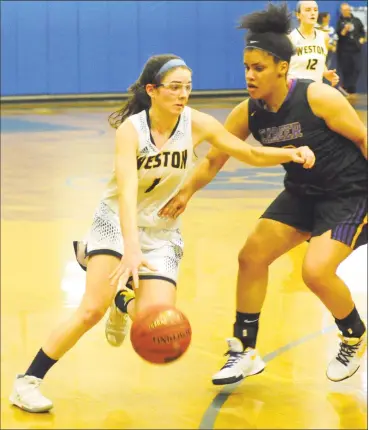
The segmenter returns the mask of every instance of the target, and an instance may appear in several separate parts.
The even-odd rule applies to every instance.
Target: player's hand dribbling
[[[138,272],[140,267],[145,267],[153,271],[157,270],[147,262],[143,257],[141,250],[137,251],[128,251],[125,253],[116,269],[111,273],[109,277],[110,281],[110,285],[118,287],[118,284],[125,286],[127,283],[130,276],[132,276],[133,280],[133,286],[136,290],[139,286],[139,279]]]
[[[185,190],[181,190],[159,211],[158,216],[165,218],[171,218],[176,219],[185,209],[190,198],[190,196]]]
[[[292,160],[290,161],[297,163],[302,164],[305,169],[309,169],[313,167],[315,163],[315,155],[313,151],[307,146],[303,146],[298,148],[294,148],[292,151]]]

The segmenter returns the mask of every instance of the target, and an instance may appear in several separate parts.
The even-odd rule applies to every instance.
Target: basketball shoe
[[[264,370],[265,366],[264,362],[255,349],[249,348],[244,349],[242,342],[237,338],[233,337],[227,339],[229,349],[225,355],[228,355],[229,357],[225,365],[211,378],[214,385],[223,385],[235,383],[247,377],[260,373]]]
[[[110,313],[105,325],[105,335],[107,340],[109,344],[116,347],[120,346],[123,342],[125,338],[128,333],[130,324],[130,318],[127,312],[127,306],[130,301],[135,298],[134,292],[130,289],[125,289],[120,291],[119,290],[119,294],[124,296],[124,302],[125,312],[123,312],[116,306],[115,299],[112,302],[110,309]]]
[[[52,401],[43,396],[40,391],[39,387],[42,380],[34,376],[26,375],[17,375],[13,386],[13,390],[9,398],[10,402],[14,405],[28,412],[34,413],[38,413],[45,412],[49,410],[53,407]]]
[[[337,382],[344,380],[354,375],[359,368],[361,359],[365,352],[367,347],[367,333],[366,330],[360,338],[354,338],[344,337],[340,332],[338,335],[341,340],[339,346],[339,350],[336,356],[329,364],[325,375],[332,381]]]

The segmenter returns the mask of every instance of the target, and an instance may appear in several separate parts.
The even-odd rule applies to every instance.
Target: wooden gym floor
[[[325,375],[326,366],[336,350],[338,340],[331,316],[301,281],[301,265],[305,244],[272,264],[269,291],[262,316],[258,348],[269,364],[264,373],[227,388],[213,387],[210,377],[224,364],[225,338],[231,335],[235,312],[235,287],[238,251],[263,210],[281,189],[283,173],[281,168],[255,169],[230,160],[211,185],[196,195],[183,217],[185,251],[178,288],[178,305],[189,317],[193,330],[193,342],[187,354],[179,361],[163,367],[147,364],[134,354],[128,338],[121,348],[111,348],[104,338],[104,320],[88,334],[48,373],[42,391],[54,401],[54,410],[45,414],[29,414],[9,405],[8,398],[16,373],[24,372],[53,326],[71,314],[79,302],[84,290],[84,273],[75,262],[71,240],[82,238],[89,227],[92,215],[113,165],[114,130],[109,129],[106,118],[117,104],[81,106],[69,105],[3,107],[1,146],[1,270],[1,429],[126,429],[130,428],[183,429],[242,429],[367,429],[367,367],[365,363],[352,378],[340,383],[329,382]],[[338,270],[351,288],[360,313],[367,319],[367,247],[361,247]],[[223,120],[236,100],[212,100],[195,104]],[[362,100],[360,114],[366,122],[366,100]],[[198,152],[203,155],[207,148],[205,144]]]

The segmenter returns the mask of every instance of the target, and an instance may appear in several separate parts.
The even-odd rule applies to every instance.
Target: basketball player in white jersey
[[[299,27],[294,29],[289,36],[296,50],[295,55],[292,56],[288,74],[289,79],[297,78],[302,79],[310,79],[319,82],[323,82],[323,77],[330,81],[332,86],[336,86],[339,80],[336,70],[328,70],[326,64],[326,57],[328,53],[329,40],[329,36],[324,32],[315,28],[317,23],[319,13],[316,1],[298,1],[296,8],[296,15],[300,23]]]
[[[107,333],[114,337],[114,323],[119,323],[119,316],[126,322],[126,315],[118,313],[113,300],[120,279],[123,286],[127,283],[136,289],[136,300],[123,300],[132,319],[136,313],[151,305],[175,303],[177,274],[183,251],[183,244],[177,220],[161,218],[156,214],[180,189],[191,166],[193,148],[205,140],[215,147],[247,163],[258,166],[269,166],[281,163],[297,162],[310,169],[315,163],[314,155],[307,146],[296,149],[254,148],[230,133],[213,117],[190,108],[186,106],[192,87],[192,72],[182,59],[173,55],[158,55],[149,59],[136,83],[130,88],[131,98],[123,108],[110,117],[110,124],[117,129],[116,138],[115,172],[95,213],[91,229],[84,244],[75,243],[76,259],[87,272],[85,294],[79,307],[71,318],[55,330],[40,350],[25,373],[17,376],[10,399],[11,403],[29,412],[43,412],[52,408],[52,402],[41,394],[39,386],[49,369],[90,329],[103,317],[111,303],[113,308],[109,320],[113,326]]]

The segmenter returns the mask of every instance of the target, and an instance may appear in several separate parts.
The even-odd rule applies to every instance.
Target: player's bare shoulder
[[[307,96],[309,103],[313,102],[314,103],[322,101],[328,98],[328,100],[334,98],[342,96],[340,92],[336,89],[330,85],[320,82],[312,82],[307,89]]]
[[[119,135],[123,136],[127,135],[130,137],[137,137],[137,132],[132,121],[130,117],[128,118],[126,118],[116,129],[116,133],[119,137]]]
[[[136,129],[130,118],[126,118],[117,128],[116,131],[116,139],[117,143],[122,143],[129,144],[137,146],[138,142],[138,134]]]
[[[333,110],[336,106],[341,104],[343,99],[345,100],[344,96],[335,88],[327,84],[319,82],[313,82],[308,86],[307,93],[307,99],[310,107],[315,115],[319,117],[324,117],[326,112],[329,110]]]
[[[241,139],[246,139],[250,133],[249,128],[249,98],[247,98],[232,109],[226,120],[225,125],[226,129]]]
[[[228,116],[227,120],[228,119],[230,118],[240,120],[238,119],[243,119],[248,118],[249,106],[249,98],[247,98],[234,107]]]
[[[207,138],[211,132],[212,125],[215,120],[215,118],[208,114],[193,108],[191,108],[192,135],[194,147],[198,144],[207,139]]]

